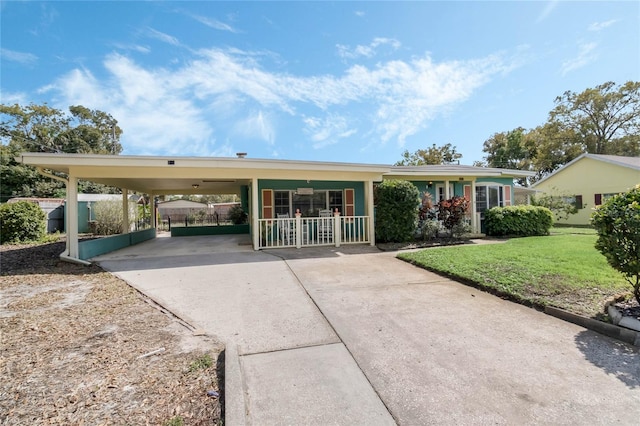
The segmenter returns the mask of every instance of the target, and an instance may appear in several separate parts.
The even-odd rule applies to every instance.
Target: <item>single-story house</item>
[[[629,190],[640,183],[640,157],[630,157],[607,155],[583,154],[556,171],[532,185],[532,189],[545,194],[565,197],[567,201],[574,203],[578,209],[578,213],[558,222],[570,225],[589,225],[591,215],[595,208],[612,196]]]
[[[534,173],[524,171],[455,165],[407,167],[373,164],[257,159],[241,157],[235,158],[162,157],[34,153],[24,153],[17,157],[17,161],[34,166],[45,176],[52,176],[47,170],[65,173],[68,177],[65,181],[69,200],[77,198],[77,180],[82,179],[117,187],[122,190],[122,197],[127,197],[130,191],[147,194],[151,200],[160,195],[181,194],[236,194],[248,214],[249,223],[246,232],[250,233],[254,249],[290,246],[302,247],[318,245],[363,244],[375,245],[374,208],[374,185],[386,179],[405,179],[411,181],[422,193],[429,192],[434,200],[460,195],[467,197],[472,207],[469,221],[476,232],[480,230],[483,212],[491,207],[509,205],[514,202],[513,182],[515,178],[528,177]],[[77,212],[68,215],[68,250],[62,257],[73,260],[87,259],[96,253],[83,252],[79,246],[76,233]],[[124,245],[155,237],[156,215],[152,215],[153,225],[151,230],[122,239]],[[77,208],[77,203],[69,203],[68,208]],[[124,217],[125,230],[129,219]]]

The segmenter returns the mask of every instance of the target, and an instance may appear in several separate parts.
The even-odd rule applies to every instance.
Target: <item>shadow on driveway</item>
[[[577,334],[575,338],[576,345],[588,361],[608,374],[615,377],[630,388],[640,388],[640,349],[589,330],[585,330]]]

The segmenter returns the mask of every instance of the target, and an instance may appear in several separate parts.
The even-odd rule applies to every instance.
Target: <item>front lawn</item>
[[[590,317],[603,313],[604,302],[612,296],[630,292],[631,288],[621,275],[607,264],[606,260],[594,247],[597,236],[593,230],[582,229],[580,234],[565,232],[549,236],[512,239],[503,243],[487,245],[443,247],[399,254],[399,258],[431,270],[527,304],[541,307],[549,305]]]

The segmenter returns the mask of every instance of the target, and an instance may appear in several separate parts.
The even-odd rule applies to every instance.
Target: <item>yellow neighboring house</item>
[[[595,207],[602,204],[607,198],[630,189],[640,183],[640,157],[628,157],[608,155],[583,154],[545,178],[532,185],[532,189],[545,194],[562,196],[575,203],[579,208],[578,213],[558,222],[562,224],[579,225],[589,225],[591,215]]]

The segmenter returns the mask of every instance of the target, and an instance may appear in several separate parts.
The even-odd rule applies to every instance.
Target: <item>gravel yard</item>
[[[217,361],[224,346],[214,338],[194,332],[193,327],[170,314],[119,279],[95,266],[82,266],[59,261],[58,256],[64,249],[64,242],[46,244],[12,246],[0,245],[0,371],[3,378],[0,382],[0,425],[43,425],[54,424],[77,425],[126,424],[147,425],[216,425],[221,423],[221,405],[218,384],[222,379],[223,365]]]

